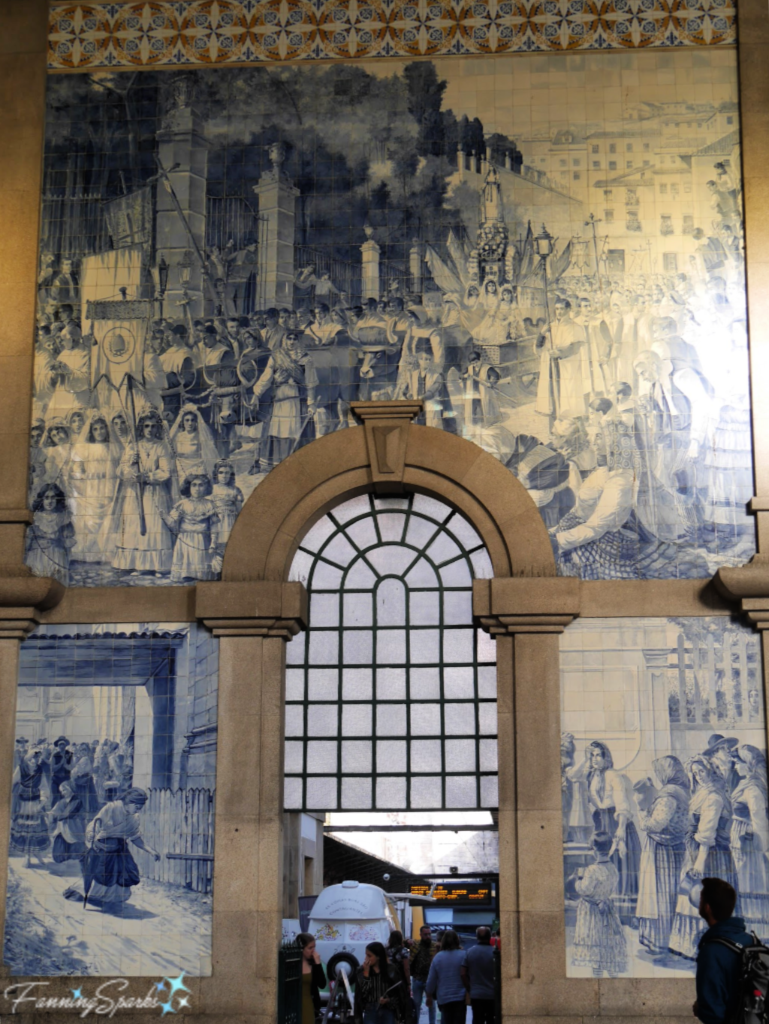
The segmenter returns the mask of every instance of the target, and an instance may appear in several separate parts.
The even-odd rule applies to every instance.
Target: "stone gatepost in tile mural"
[[[15,740],[4,960],[13,975],[172,975],[205,976],[211,974],[211,943],[218,655],[218,642],[206,631],[188,623],[133,623],[107,626],[41,626],[28,637],[21,649]]]
[[[681,977],[693,975],[698,941],[706,926],[698,912],[699,878],[713,876],[728,880],[738,891],[738,913],[762,940],[769,938],[769,842],[765,718],[759,637],[724,616],[696,618],[629,618],[581,620],[561,637],[561,756],[567,967],[568,977]]]

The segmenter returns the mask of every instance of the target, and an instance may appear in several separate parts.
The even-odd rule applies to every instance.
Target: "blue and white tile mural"
[[[30,480],[29,566],[74,585],[154,585],[217,578],[232,525],[253,488],[281,461],[319,436],[355,425],[349,403],[359,399],[422,398],[422,423],[462,435],[502,461],[529,490],[551,534],[560,573],[588,579],[706,577],[719,565],[743,564],[753,553],[752,529],[744,508],[752,493],[736,61],[734,52],[711,47],[616,55],[533,55],[480,59],[75,74],[49,77]]]
[[[21,646],[11,816],[4,964],[16,975],[211,975],[211,933],[218,651],[216,640],[193,624],[136,623],[106,626],[42,626]]]
[[[758,636],[727,617],[579,620],[561,637],[561,748],[567,971],[569,977],[681,977],[693,974],[698,940],[706,925],[698,915],[698,879],[712,875],[728,880],[738,891],[737,912],[764,941],[769,937],[769,832],[764,702]]]

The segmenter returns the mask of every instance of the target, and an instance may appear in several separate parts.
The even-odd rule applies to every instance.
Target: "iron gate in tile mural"
[[[218,642],[205,631],[187,623],[136,623],[111,626],[40,626],[21,647],[16,724],[4,960],[14,975],[170,975],[182,971],[191,976],[210,975],[218,655]]]
[[[718,566],[744,564],[755,548],[745,505],[752,493],[737,82],[732,10],[722,3],[695,19],[668,16],[644,51],[653,18],[600,22],[611,38],[573,32],[574,53],[532,52],[488,59],[443,57],[437,40],[428,59],[315,63],[321,50],[294,51],[300,28],[285,35],[286,54],[307,59],[279,67],[251,41],[216,58],[263,61],[257,66],[202,68],[197,46],[220,48],[235,22],[215,28],[198,12],[195,46],[174,57],[181,67],[132,75],[97,68],[101,60],[144,62],[145,31],[105,10],[102,21],[52,13],[52,66],[90,70],[49,77],[29,499],[34,512],[26,558],[32,570],[77,585],[163,585],[217,578],[232,525],[251,492],[272,468],[313,439],[355,425],[351,400],[423,398],[422,424],[462,435],[496,457],[526,486],[551,533],[559,572],[588,579],[707,578]],[[530,50],[568,48],[556,14],[544,29],[534,17]],[[504,47],[505,4],[493,13],[493,49]],[[269,38],[283,39],[273,10]],[[593,55],[594,44],[623,52]]]

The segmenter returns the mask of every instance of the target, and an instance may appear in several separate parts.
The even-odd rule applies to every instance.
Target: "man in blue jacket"
[[[736,902],[736,893],[731,885],[719,878],[703,878],[702,883],[699,912],[710,927],[700,938],[696,972],[696,987],[697,999],[693,1007],[694,1015],[705,1024],[726,1024],[735,1008],[738,995],[742,961],[740,955],[717,940],[721,938],[743,946],[753,944],[752,936],[746,932],[744,919],[732,916]]]

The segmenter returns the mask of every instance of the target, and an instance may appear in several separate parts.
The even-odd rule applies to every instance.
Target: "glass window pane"
[[[450,590],[444,592],[443,611],[443,619],[444,625],[467,625],[473,622],[472,609],[472,590]]]
[[[454,558],[461,554],[461,550],[448,534],[440,532],[425,553],[434,563],[439,564]]]
[[[496,698],[497,693],[496,672],[496,665],[484,665],[478,667],[478,694],[480,698]]]
[[[444,696],[448,699],[472,699],[474,695],[474,670],[472,666],[454,668],[445,668],[444,673]]]
[[[376,592],[377,626],[381,627],[386,626],[400,626],[406,624],[406,591],[404,585],[400,580],[392,579],[385,579],[378,586]]]
[[[335,627],[339,625],[339,608],[340,602],[338,594],[312,593],[310,600],[310,624],[312,628],[323,627]]]
[[[346,528],[345,533],[359,549],[365,549],[379,543],[376,533],[373,518],[367,518],[352,524]]]
[[[370,500],[368,495],[364,494],[346,501],[342,504],[335,507],[332,514],[334,518],[337,522],[344,523],[361,515],[370,514],[371,510]]]
[[[381,629],[376,632],[377,640],[377,663],[392,664],[401,664],[406,662],[406,631],[395,629]]]
[[[476,579],[491,579],[494,575],[493,567],[489,556],[484,548],[471,554],[470,557],[473,567],[474,575]]]
[[[399,513],[380,513],[377,518],[378,524],[383,544],[389,541],[401,542],[406,523],[406,518],[405,514]]]
[[[286,810],[298,810],[303,808],[303,780],[300,778],[295,778],[287,777],[284,782],[284,806]]]
[[[406,704],[389,705],[385,704],[378,704],[376,718],[376,736],[401,736],[405,734],[406,728]]]
[[[326,701],[338,699],[338,669],[334,668],[322,669],[313,668],[308,670],[308,700],[313,701]]]
[[[344,630],[343,635],[343,660],[345,664],[371,664],[373,659],[373,632],[369,630]]]
[[[405,740],[379,740],[376,745],[377,759],[377,774],[392,774],[405,771],[407,762],[407,745]]]
[[[451,703],[444,703],[444,727],[446,735],[462,735],[467,736],[476,734],[474,705],[470,703],[455,704]],[[446,770],[450,770],[448,764]]]
[[[304,768],[304,743],[300,741],[287,741],[285,744],[285,756],[284,758],[285,772],[297,774],[302,772]]]
[[[436,704],[411,704],[411,735],[440,735],[441,729],[440,706]]]
[[[398,700],[402,701],[406,699],[406,668],[378,668],[377,677],[376,700],[381,701],[393,701]]]
[[[414,512],[421,513],[430,518],[434,519],[439,523],[445,522],[452,510],[449,506],[432,497],[421,494],[414,495],[412,508]]]
[[[312,556],[302,551],[296,551],[289,574],[289,580],[301,582],[306,585],[308,581],[313,562]]]
[[[475,773],[477,767],[476,762],[476,750],[475,739],[461,739],[459,740],[445,740],[445,755],[447,771],[452,772],[466,771]]]
[[[338,729],[338,705],[309,704],[307,711],[307,736],[321,736],[336,737]]]
[[[342,673],[343,685],[343,699],[348,700],[370,700],[373,696],[373,687],[372,683],[373,675],[371,668],[345,668]]]
[[[465,558],[460,558],[439,570],[442,582],[445,587],[470,587],[472,583],[472,577]]]
[[[446,789],[446,808],[453,808],[472,809],[477,807],[476,776],[447,776],[445,781]]]
[[[286,663],[289,665],[293,664],[295,665],[304,663],[306,639],[308,633],[302,632],[295,636],[287,643],[286,652]]]
[[[387,777],[376,779],[376,804],[378,809],[406,809],[406,787],[407,781],[405,777]]]
[[[372,730],[372,710],[370,705],[343,705],[342,712],[342,737],[359,736],[371,736]]]
[[[343,570],[321,561],[316,561],[310,582],[311,589],[316,590],[336,590],[340,589],[343,574]]]
[[[497,808],[499,804],[498,789],[498,777],[495,775],[481,777],[480,781],[481,795],[481,806],[484,808]]]
[[[399,575],[405,572],[417,556],[416,552],[408,548],[392,545],[386,545],[368,552],[367,557],[373,567],[383,575]]]
[[[346,566],[352,562],[356,556],[356,552],[344,534],[340,533],[334,537],[322,551],[323,557],[341,566]]]
[[[373,588],[377,579],[369,565],[361,558],[359,558],[349,570],[345,582],[345,590],[369,590]]]
[[[409,597],[409,612],[411,625],[438,625],[440,621],[440,595],[438,591],[411,591]]]
[[[486,703],[481,703],[478,708],[479,720],[479,729],[478,731],[480,735],[491,735],[495,736],[497,733],[497,706],[495,702],[490,702]]]
[[[421,550],[425,549],[427,545],[432,539],[438,529],[438,525],[433,521],[412,515],[409,521],[406,536],[406,542]]]
[[[286,701],[303,700],[305,695],[304,690],[304,669],[287,668],[286,673]]]
[[[337,810],[337,777],[330,777],[311,777],[306,780],[307,794],[307,809],[328,810]]]
[[[373,626],[373,602],[371,594],[345,593],[343,611],[345,626]]]
[[[307,550],[313,552],[317,552],[323,543],[335,532],[337,528],[329,518],[324,515],[305,535],[301,541],[301,546]]]
[[[443,654],[445,662],[466,663],[472,663],[474,659],[473,644],[473,632],[471,628],[465,629],[453,628],[444,630],[443,637]]]
[[[498,769],[498,745],[496,739],[492,740],[482,739],[479,744],[479,766],[481,771],[488,772],[496,772]]]
[[[410,741],[411,769],[415,772],[441,772],[443,767],[442,754],[442,745],[440,740],[432,740],[420,739]]]
[[[430,809],[442,806],[442,781],[440,777],[430,776],[411,777],[411,784],[410,793],[412,810],[421,808]]]
[[[338,751],[336,742],[320,741],[307,741],[307,772],[313,774],[336,773],[338,766]]]
[[[338,631],[323,631],[311,630],[309,633],[310,641],[308,662],[312,665],[327,664],[338,664],[339,636]]]
[[[287,705],[285,711],[285,733],[286,737],[299,737],[304,735],[304,707],[301,705]]]
[[[479,662],[496,662],[496,641],[487,633],[482,630],[477,630],[477,654]]]
[[[440,631],[420,628],[410,630],[410,660],[414,664],[436,663],[440,661]]]
[[[407,497],[381,496],[374,496],[374,508],[379,511],[408,510],[411,500]]]
[[[410,694],[412,700],[424,700],[439,699],[441,695],[440,682],[440,670],[436,667],[431,668],[413,668],[410,673]]]
[[[480,536],[469,522],[460,514],[455,514],[447,525],[447,529],[453,534],[462,548],[469,550],[481,546],[483,542]]]
[[[342,773],[372,773],[372,752],[373,744],[371,740],[342,740]]]
[[[437,588],[440,582],[434,569],[430,563],[424,558],[420,558],[418,561],[405,577],[405,581],[410,588]]]
[[[365,810],[372,808],[372,780],[368,778],[356,778],[342,778],[342,808],[346,810]]]

